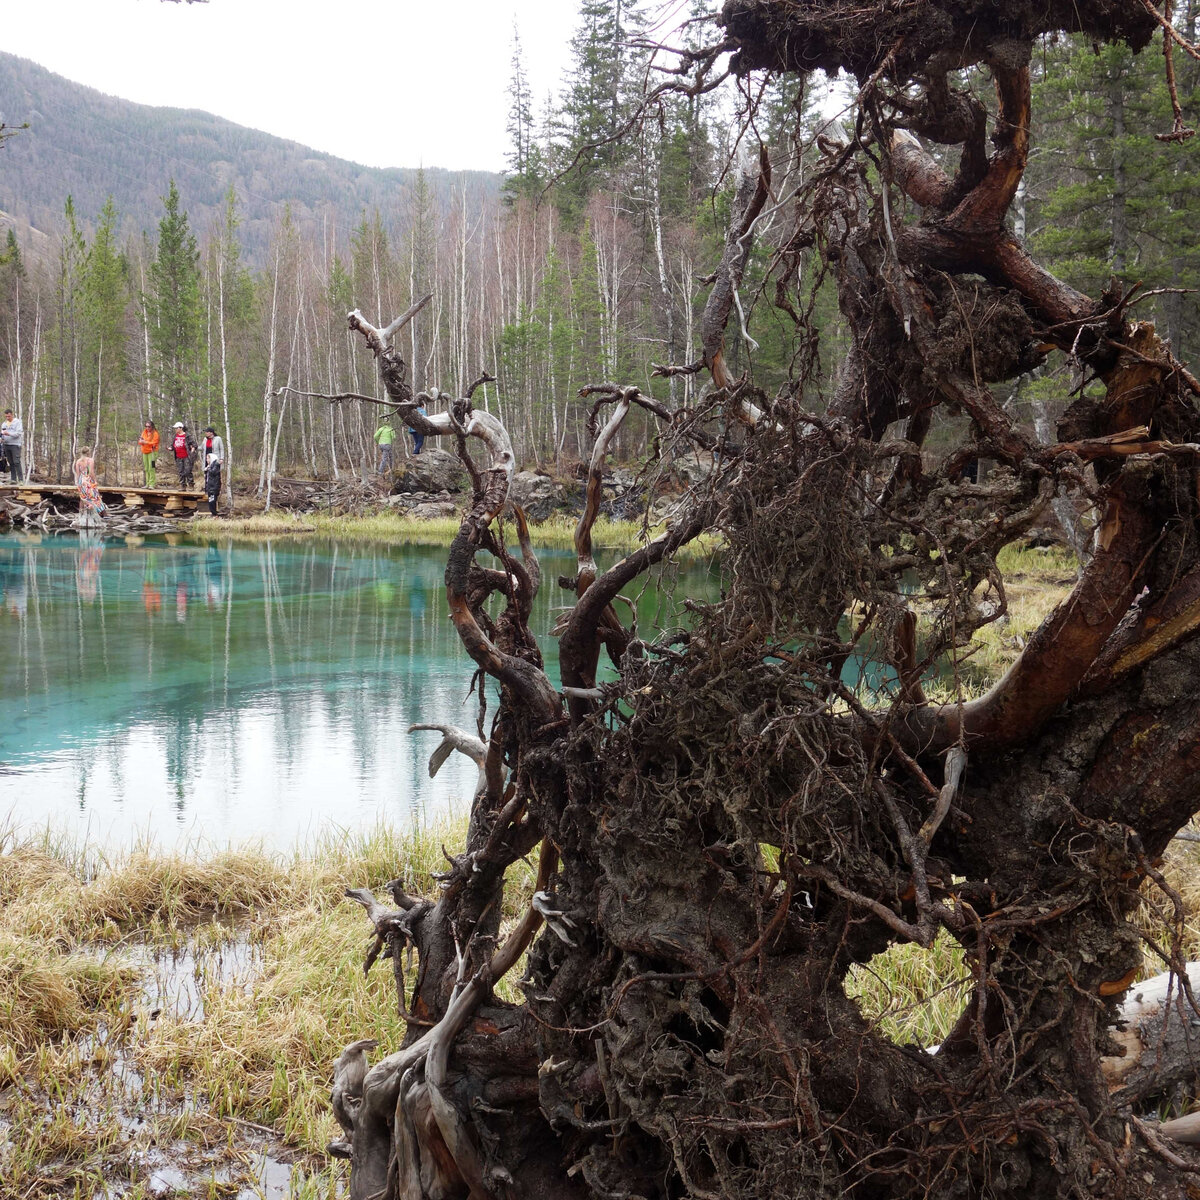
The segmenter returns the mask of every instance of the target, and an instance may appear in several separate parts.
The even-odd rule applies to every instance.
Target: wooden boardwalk
[[[203,492],[164,488],[150,488],[115,486],[98,484],[98,489],[105,503],[111,505],[122,504],[128,508],[144,508],[157,513],[192,513],[204,498]],[[0,484],[0,499],[15,499],[29,506],[35,506],[45,499],[60,499],[78,502],[78,489],[72,484],[47,484],[30,481],[17,484]]]

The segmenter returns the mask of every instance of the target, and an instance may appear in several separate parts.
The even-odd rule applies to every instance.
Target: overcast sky
[[[162,3],[158,0],[11,0],[0,22],[0,47],[81,83],[134,102],[199,109],[366,165],[502,170],[507,143],[505,131],[513,22],[516,18],[537,112],[549,90],[559,90],[578,11],[578,0],[392,0],[368,5],[324,0],[210,0],[203,4]],[[686,15],[686,0],[668,0],[660,14],[666,21]]]

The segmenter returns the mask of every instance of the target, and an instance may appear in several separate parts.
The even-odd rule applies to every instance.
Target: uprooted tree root
[[[1196,1074],[1187,1032],[1198,1013],[1181,953],[1182,907],[1156,865],[1170,839],[1200,805],[1200,548],[1197,544],[1200,387],[1148,325],[1128,320],[1129,291],[1087,298],[1042,271],[1003,224],[1028,156],[1030,42],[1056,28],[1144,45],[1160,26],[1152,9],[1134,2],[853,4],[728,0],[718,43],[686,54],[674,89],[704,87],[724,55],[733,72],[845,67],[860,79],[859,122],[794,192],[793,219],[771,258],[780,305],[812,347],[811,303],[791,303],[807,255],[821,258],[808,280],[833,277],[852,344],[828,404],[815,403],[814,351],[797,354],[798,375],[774,398],[729,373],[725,337],[758,223],[778,181],[765,148],[741,162],[722,256],[702,321],[700,362],[656,368],[663,375],[708,370],[715,387],[693,412],[672,412],[634,387],[588,387],[596,440],[560,634],[561,685],[551,684],[527,620],[541,577],[520,510],[514,547],[502,532],[513,454],[504,425],[463,398],[413,394],[393,337],[420,305],[382,330],[354,313],[397,415],[423,434],[454,439],[474,488],[445,572],[450,617],[477,670],[479,717],[473,734],[445,728],[431,770],[458,748],[480,767],[466,847],[451,857],[437,900],[356,892],[377,934],[366,965],[390,955],[409,1037],[367,1071],[362,1042],[340,1059],[335,1086],[354,1200],[441,1197],[1141,1197],[1187,1195],[1200,1171],[1179,1125],[1146,1120],[1150,1099]],[[980,697],[930,703],[923,682],[935,667],[954,677],[980,628],[1004,615],[1007,598],[997,558],[1057,497],[1095,507],[1097,542],[1070,597],[1044,620],[1006,676]],[[660,421],[662,442],[719,450],[719,469],[664,532],[602,572],[591,550],[607,447],[634,405]],[[849,972],[898,942],[928,948],[947,935],[961,947],[972,985],[959,1019],[940,1047],[897,1046],[864,1017],[846,987]],[[687,630],[635,631],[617,601],[621,590],[708,529],[724,537],[722,599],[692,609]],[[1106,390],[1071,406],[1051,446],[1016,425],[987,386],[1028,371],[1056,351]],[[499,924],[506,870],[536,849],[540,872],[530,908],[510,931]],[[1123,1002],[1148,947],[1181,977],[1149,1003]],[[1142,886],[1155,888],[1175,933],[1164,945],[1136,928]],[[997,99],[989,142],[987,108],[948,73],[977,63],[990,71]],[[937,409],[957,417],[964,439],[938,462],[923,449]],[[521,1005],[501,1002],[493,988],[527,954]],[[954,179],[945,175],[918,137],[963,149]]]

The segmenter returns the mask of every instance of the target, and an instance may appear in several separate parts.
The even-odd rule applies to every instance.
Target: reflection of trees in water
[[[83,543],[72,535],[29,544],[0,538],[0,629],[18,639],[0,665],[0,722],[18,713],[23,735],[9,743],[24,763],[41,764],[60,757],[67,782],[63,798],[78,812],[94,812],[109,787],[145,803],[148,788],[163,811],[205,819],[221,802],[258,804],[267,798],[238,790],[273,768],[279,781],[261,784],[299,809],[329,807],[330,795],[316,796],[304,774],[324,753],[345,764],[346,778],[337,800],[349,804],[388,802],[390,816],[401,816],[416,797],[429,795],[424,757],[402,733],[421,714],[473,726],[476,700],[460,670],[463,652],[447,620],[440,551],[422,548],[286,542],[194,545],[150,539],[137,546],[116,541]],[[439,796],[467,799],[471,788],[442,773]],[[550,589],[532,625],[543,636],[552,622]],[[96,595],[89,602],[80,593],[80,579],[87,572]],[[177,621],[177,596],[187,598],[186,620]],[[223,829],[202,828],[200,833],[220,838]]]
[[[170,713],[165,730],[165,758],[167,774],[172,790],[172,800],[177,813],[182,814],[186,808],[188,787],[193,772],[189,768],[200,761],[201,755],[203,727],[202,714],[195,711],[177,710]]]
[[[0,597],[5,611],[20,621],[27,615],[29,595],[28,577],[31,570],[31,551],[27,548],[16,548],[9,550],[0,550]]]

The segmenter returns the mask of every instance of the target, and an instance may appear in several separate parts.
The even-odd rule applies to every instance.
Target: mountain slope
[[[54,74],[28,60],[0,52],[0,121],[12,127],[28,122],[30,126],[0,148],[0,207],[27,242],[29,226],[46,231],[60,227],[66,196],[71,195],[83,222],[94,220],[109,193],[114,196],[124,233],[155,230],[170,177],[175,179],[194,231],[203,231],[217,218],[231,182],[238,198],[243,246],[251,262],[264,260],[272,226],[287,204],[297,224],[326,223],[343,231],[358,223],[363,212],[379,209],[387,225],[408,211],[417,170],[363,167],[200,111],[146,106],[114,98]],[[436,207],[444,212],[464,189],[468,210],[475,210],[498,191],[500,176],[487,172],[453,172],[427,167],[425,173]]]

